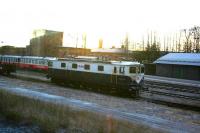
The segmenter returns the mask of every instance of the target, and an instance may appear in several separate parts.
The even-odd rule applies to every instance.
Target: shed
[[[156,65],[156,75],[160,76],[176,78],[187,79],[196,80],[200,80],[200,54],[198,53],[170,53],[168,54],[163,56],[155,61],[154,62]]]

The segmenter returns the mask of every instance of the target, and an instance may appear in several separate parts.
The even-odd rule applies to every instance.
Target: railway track
[[[178,104],[195,107],[200,107],[200,88],[198,84],[194,84],[183,82],[182,85],[179,81],[177,85],[177,83],[172,81],[174,79],[170,79],[170,81],[167,77],[165,80],[159,80],[158,77],[154,76],[156,77],[151,76],[152,79],[148,78],[144,81],[143,88],[140,94],[142,98],[150,99],[153,101],[160,101]]]

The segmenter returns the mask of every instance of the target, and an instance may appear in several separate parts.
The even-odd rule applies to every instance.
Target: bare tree
[[[178,42],[179,40],[178,45],[178,52],[181,52],[181,42],[182,32],[180,31],[179,36],[179,38]]]
[[[185,40],[186,38],[185,42],[184,47],[184,52],[191,52],[191,42],[190,38],[192,34],[191,34],[190,30],[185,29],[183,30],[185,34]]]
[[[200,38],[200,27],[198,26],[194,26],[194,27],[190,29],[191,35],[193,35],[193,52],[198,52],[196,53],[200,52],[199,44]]]

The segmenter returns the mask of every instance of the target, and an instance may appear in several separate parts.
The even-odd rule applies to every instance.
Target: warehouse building
[[[200,80],[200,54],[196,53],[170,53],[158,59],[154,62],[156,65],[156,74],[157,76],[161,76],[175,78],[187,79],[194,80]]]
[[[30,45],[26,46],[26,51],[27,55],[34,56],[51,56],[58,57],[59,47],[61,47],[63,43],[63,32],[48,30],[42,29],[38,29],[40,30],[34,30],[32,35],[32,39],[30,41]]]

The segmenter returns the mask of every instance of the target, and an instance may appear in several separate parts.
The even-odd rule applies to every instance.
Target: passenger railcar
[[[15,72],[16,70],[16,65],[18,62],[19,60],[17,59],[21,57],[20,56],[16,56],[4,55],[0,55],[0,73],[3,74],[9,74],[11,72]]]
[[[56,58],[48,57],[40,57],[28,56],[24,56],[20,58],[20,63],[18,64],[18,68],[23,69],[27,69],[34,70],[38,71],[47,72],[48,68],[48,62],[49,60],[53,60]]]
[[[20,56],[4,55],[0,55],[0,72],[3,73],[9,74],[11,72],[15,72],[17,68],[18,69],[24,69],[40,71],[46,73],[47,73],[48,67],[48,61],[50,60],[54,60],[57,58],[49,57],[42,57],[26,56]]]
[[[99,61],[92,59],[93,60],[85,59],[57,59],[59,60],[54,60],[49,62],[49,76],[53,82],[60,83],[72,84],[91,87],[92,88],[108,88],[106,89],[115,88],[121,88],[117,90],[122,90],[123,92],[128,91],[136,92],[136,86],[140,84],[143,79],[144,75],[143,70],[144,72],[143,65],[138,62],[113,61]]]

